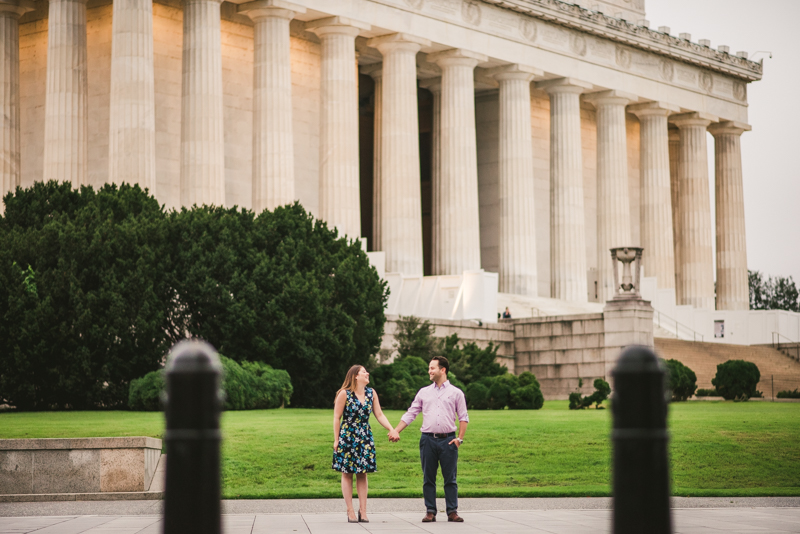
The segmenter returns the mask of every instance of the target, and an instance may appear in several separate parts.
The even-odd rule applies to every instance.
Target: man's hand
[[[388,433],[388,437],[391,442],[398,442],[400,439],[399,433],[397,430],[393,429]]]
[[[455,438],[448,443],[451,444],[456,444],[457,448],[459,448],[461,444],[461,441],[457,438]]]

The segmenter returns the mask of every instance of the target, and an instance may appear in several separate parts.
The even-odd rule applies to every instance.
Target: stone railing
[[[161,454],[162,440],[149,437],[113,437],[106,438],[48,439],[12,439],[0,440],[0,495],[69,494],[119,492],[144,492],[150,488]]]

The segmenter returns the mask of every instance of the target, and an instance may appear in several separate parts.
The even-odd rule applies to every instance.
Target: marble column
[[[383,63],[366,65],[360,69],[362,73],[369,75],[374,80],[373,133],[373,184],[372,207],[373,211],[372,222],[372,235],[371,248],[375,251],[383,251],[382,244],[381,221],[381,161],[382,145],[381,141],[382,115],[382,95]]]
[[[4,205],[1,197],[15,189],[20,183],[20,79],[19,56],[19,19],[21,15],[34,9],[32,4],[24,1],[5,1],[0,1],[0,71],[3,75],[0,81],[0,113],[3,118],[0,128],[0,214],[4,213]]]
[[[320,198],[319,217],[338,230],[340,236],[348,235],[352,240],[360,238],[360,195],[357,73],[354,69],[355,58],[355,39],[361,30],[368,30],[371,26],[341,17],[330,17],[306,23],[306,29],[319,35],[322,44],[321,63],[320,144]]]
[[[675,288],[673,216],[670,177],[670,160],[667,117],[672,112],[680,111],[678,107],[660,102],[650,102],[631,106],[627,109],[640,119],[640,176],[641,182],[640,219],[641,245],[644,249],[643,254],[643,263],[645,275],[657,277],[657,288]]]
[[[88,112],[86,0],[51,0],[49,4],[47,64],[43,166],[43,179],[70,182],[76,186],[88,184]]]
[[[442,88],[441,77],[433,77],[420,81],[420,86],[430,91],[433,97],[432,114],[432,135],[431,195],[432,199],[431,226],[432,273],[437,274],[443,271],[439,261],[441,255],[436,252],[440,249],[436,240],[440,234],[441,217],[440,210],[436,208],[441,204],[442,195],[441,186],[441,160],[440,156],[441,146],[441,92]]]
[[[680,246],[679,242],[680,230],[679,190],[678,173],[680,157],[680,135],[677,127],[671,127],[668,129],[669,151],[670,187],[671,197],[673,238],[674,263],[675,277],[676,302],[680,302],[682,299],[680,295]]]
[[[156,196],[155,125],[152,0],[117,0],[113,2],[109,132],[109,182],[117,184],[126,183],[132,184],[137,183]]]
[[[634,245],[631,238],[631,225],[625,107],[635,96],[613,90],[588,95],[584,98],[596,107],[597,135],[597,254],[598,298],[601,303],[610,300],[615,294],[615,284],[610,253],[611,248]]]
[[[538,83],[537,87],[544,89],[550,96],[550,211],[550,238],[551,298],[572,301],[587,302],[587,272],[582,151],[581,140],[580,95],[587,89],[592,89],[591,84],[568,78],[561,78]]]
[[[535,75],[541,75],[542,71],[519,65],[508,65],[491,70],[491,74],[499,83],[499,192],[500,216],[499,255],[499,292],[537,297],[538,291],[536,248],[535,215],[530,83]]]
[[[248,15],[254,22],[253,117],[253,162],[252,209],[257,213],[291,203],[296,199],[294,179],[294,163],[292,115],[292,90],[289,25],[296,13],[304,13],[306,8],[280,0],[258,0],[239,5],[238,12]]]
[[[716,310],[749,310],[749,282],[748,278],[746,244],[741,153],[741,134],[752,129],[748,124],[730,121],[713,124],[709,129],[715,139],[715,160],[716,270]]]
[[[486,56],[465,50],[451,49],[428,55],[428,61],[435,63],[442,69],[442,85],[440,107],[440,179],[437,187],[438,196],[432,211],[438,212],[438,223],[435,227],[434,274],[457,274],[481,269],[476,134],[474,91],[474,69],[478,63],[488,60]]]
[[[680,245],[681,263],[678,294],[680,298],[678,304],[692,305],[696,308],[713,310],[715,306],[711,219],[706,135],[708,125],[718,119],[704,113],[693,112],[670,116],[670,122],[678,126],[680,133],[680,157],[678,173],[679,189],[679,205],[681,232],[678,238]]]
[[[220,0],[184,0],[183,22],[182,121],[181,146],[181,205],[189,207],[193,205],[225,205],[224,124],[223,119],[223,93],[221,55]]]
[[[367,45],[378,49],[384,57],[383,65],[380,174],[382,183],[380,207],[382,236],[382,249],[386,254],[386,271],[421,277],[423,273],[422,212],[420,175],[419,131],[416,67],[416,55],[422,46],[430,46],[430,41],[400,33],[371,39]]]

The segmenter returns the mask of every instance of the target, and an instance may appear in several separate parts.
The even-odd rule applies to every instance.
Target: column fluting
[[[320,218],[339,231],[340,236],[346,235],[353,239],[360,239],[360,195],[357,73],[354,69],[355,61],[355,39],[361,30],[367,30],[370,26],[340,17],[330,17],[307,23],[306,28],[319,36],[322,44],[321,62],[320,143]]]
[[[583,302],[588,302],[583,173],[580,109],[580,94],[592,85],[570,79],[559,79],[536,84],[549,94],[550,100],[550,232],[551,298]]]
[[[433,97],[432,114],[432,121],[431,188],[432,209],[431,214],[431,245],[432,255],[431,259],[432,271],[435,275],[443,271],[439,261],[440,256],[438,252],[437,239],[440,234],[440,212],[437,206],[441,204],[442,193],[441,188],[441,166],[440,162],[441,140],[441,77],[427,78],[420,82],[420,86],[430,91]]]
[[[534,76],[542,72],[519,65],[509,65],[498,69],[492,73],[499,84],[499,191],[500,217],[499,254],[499,291],[518,295],[537,296],[538,290],[536,247],[533,156],[532,144],[530,83]]]
[[[632,106],[627,109],[640,119],[640,226],[644,271],[647,276],[655,276],[657,280],[657,288],[675,288],[674,240],[670,168],[670,160],[667,118],[670,112],[678,111],[677,107],[659,102],[651,102]]]
[[[49,4],[47,66],[43,167],[43,179],[71,183],[77,186],[88,184],[88,110],[86,0],[51,0]]]
[[[678,174],[679,188],[679,206],[681,231],[678,240],[680,244],[681,264],[678,293],[681,297],[678,304],[692,305],[697,308],[713,310],[715,306],[711,219],[706,135],[708,125],[716,119],[700,112],[673,115],[670,119],[680,130],[680,157]]]
[[[183,25],[181,169],[181,205],[189,207],[193,205],[225,205],[224,124],[223,119],[223,96],[221,54],[220,0],[184,0]]]
[[[109,132],[109,183],[120,184],[124,182],[131,184],[137,183],[143,188],[148,188],[151,194],[156,195],[155,123],[154,67],[153,58],[153,20],[151,0],[118,0],[113,2]]]
[[[416,66],[416,55],[422,46],[430,46],[429,41],[404,34],[394,34],[369,40],[368,45],[378,49],[384,57],[383,63],[380,172],[381,180],[381,243],[386,255],[386,268],[388,272],[398,272],[409,275],[418,276],[423,274],[422,213],[420,177],[419,135]]]
[[[437,234],[434,240],[435,274],[457,274],[481,269],[476,132],[474,90],[474,68],[479,62],[487,60],[486,56],[460,49],[453,49],[428,55],[428,60],[438,65],[442,70],[442,86],[440,100],[440,117],[439,184],[435,187],[438,193],[433,211],[438,213],[438,223],[433,229]]]
[[[3,118],[0,128],[0,214],[4,213],[4,205],[1,197],[15,189],[20,183],[20,77],[19,54],[19,19],[21,15],[33,9],[27,2],[16,2],[2,1],[0,5],[0,72],[4,75],[0,79],[0,112]]]
[[[748,124],[729,121],[710,126],[709,130],[715,138],[715,204],[716,226],[716,310],[749,310],[749,285],[747,263],[745,219],[741,150],[741,134],[751,129]]]
[[[373,64],[362,67],[361,72],[370,76],[374,81],[373,120],[373,184],[372,207],[373,212],[372,221],[372,235],[371,248],[375,251],[383,250],[382,246],[381,223],[381,189],[382,185],[381,176],[381,156],[382,150],[381,146],[382,102],[382,92],[383,64]]]
[[[292,113],[292,92],[290,46],[290,22],[297,13],[305,13],[305,8],[282,1],[263,0],[240,5],[238,11],[247,15],[254,21],[253,103],[253,163],[252,208],[257,213],[291,203],[296,199],[294,177],[294,163]]]
[[[681,222],[679,199],[679,184],[678,175],[680,156],[680,133],[676,126],[668,128],[669,152],[670,188],[671,197],[674,259],[676,302],[682,302],[680,278],[680,244],[679,240],[680,232],[680,220]]]
[[[598,298],[601,303],[610,300],[615,294],[615,284],[610,253],[611,248],[633,245],[631,238],[631,224],[629,190],[625,106],[636,97],[612,90],[588,95],[584,98],[596,107],[597,135],[597,254]]]

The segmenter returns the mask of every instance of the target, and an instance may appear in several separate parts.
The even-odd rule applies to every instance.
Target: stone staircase
[[[758,366],[761,376],[758,388],[767,398],[771,396],[773,379],[775,393],[781,390],[800,388],[800,363],[772,347],[764,346],[752,346],[690,341],[657,337],[654,341],[656,353],[662,358],[678,360],[696,372],[698,388],[712,388],[711,381],[716,374],[717,365],[729,360],[743,360],[753,362]]]

